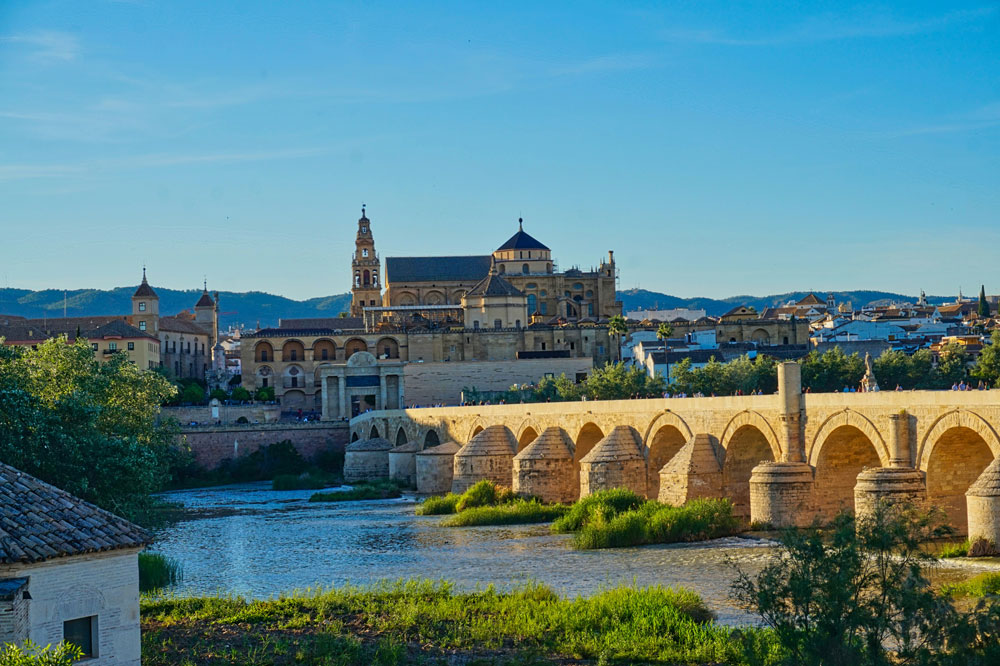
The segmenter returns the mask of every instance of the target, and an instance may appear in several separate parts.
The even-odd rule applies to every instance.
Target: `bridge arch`
[[[980,415],[965,410],[957,409],[938,418],[923,439],[920,448],[920,466],[926,473],[928,504],[941,508],[947,516],[949,523],[961,533],[966,533],[968,528],[965,493],[969,487],[1000,452],[1000,443],[993,428]]]
[[[430,428],[425,434],[423,440],[423,448],[425,449],[437,446],[441,443],[437,432],[434,428]]]
[[[482,419],[478,418],[474,423],[472,428],[470,430],[467,438],[464,443],[467,443],[486,428],[488,424]]]
[[[372,439],[380,437],[380,433],[377,426],[373,424],[371,427],[369,434],[369,439]]]
[[[836,429],[845,426],[852,426],[864,434],[874,448],[880,465],[889,466],[890,455],[887,444],[878,429],[873,422],[859,412],[846,408],[831,415],[824,420],[813,439],[808,453],[810,464],[815,468],[820,457],[823,444]]]
[[[854,511],[854,490],[858,476],[864,469],[886,466],[889,461],[887,449],[876,428],[867,418],[850,410],[845,410],[830,417],[821,425],[810,452],[810,463],[814,468],[814,496],[817,515],[821,520],[831,520],[840,510]]]
[[[728,451],[736,433],[746,426],[752,426],[761,434],[766,441],[771,451],[772,460],[781,460],[781,448],[778,437],[770,423],[760,413],[750,410],[743,410],[730,419],[723,431],[719,441],[724,450]]]
[[[407,443],[409,441],[406,433],[404,427],[399,427],[396,434],[395,442],[395,446],[400,446]]]
[[[538,425],[531,420],[526,420],[515,430],[515,434],[517,441],[517,450],[519,452],[525,448],[539,436],[541,429]]]
[[[575,447],[574,460],[578,463],[605,435],[604,431],[598,426],[592,422],[588,422],[582,426],[574,440]]]
[[[659,472],[665,466],[693,435],[690,429],[684,420],[674,413],[667,411],[657,416],[646,429],[644,438],[643,453],[646,459],[647,471],[647,490],[649,498],[654,499],[658,498],[660,481]]]
[[[762,418],[754,418],[753,412],[745,412],[748,416],[740,419],[741,424],[727,432],[723,443],[722,480],[722,496],[731,499],[735,516],[750,519],[750,488],[749,483],[753,468],[762,462],[780,459],[780,448],[777,444],[773,431]]]

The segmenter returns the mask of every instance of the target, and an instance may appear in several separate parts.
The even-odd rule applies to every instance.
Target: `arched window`
[[[535,294],[528,294],[527,299],[527,307],[529,315],[533,314],[536,310],[537,302],[537,298]]]
[[[505,274],[505,264],[500,264],[499,267],[499,271],[498,269],[499,274]]]
[[[526,263],[522,265],[522,273],[525,274],[529,274],[530,269],[528,264]]]
[[[363,284],[367,286],[368,285],[370,284],[370,273],[368,270],[364,270],[363,273]]]

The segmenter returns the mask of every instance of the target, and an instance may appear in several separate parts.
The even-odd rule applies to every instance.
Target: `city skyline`
[[[208,6],[191,3],[39,3],[9,5],[0,10],[0,199],[2,285],[28,289],[122,286],[148,266],[158,285],[194,289],[202,280],[237,291],[258,290],[300,299],[346,292],[357,216],[366,202],[380,256],[487,253],[503,242],[523,216],[526,230],[551,247],[560,267],[596,265],[606,250],[615,249],[623,290],[637,287],[684,297],[774,294],[822,286],[942,295],[1000,291],[993,249],[999,241],[1000,93],[996,88],[1000,9],[990,4],[775,8],[769,5],[611,8],[595,5],[422,8],[328,6],[324,4]]]

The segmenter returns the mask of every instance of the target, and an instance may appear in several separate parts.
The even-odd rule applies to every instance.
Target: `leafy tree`
[[[609,333],[615,340],[617,351],[615,355],[616,359],[621,361],[621,338],[628,333],[627,323],[623,315],[614,315],[609,319],[608,328]]]
[[[983,381],[987,386],[996,387],[1000,384],[1000,329],[993,331],[991,338],[990,344],[984,346],[975,366],[971,371],[971,375],[976,379]]]
[[[229,400],[230,396],[224,390],[217,388],[212,390],[209,396],[209,399],[216,399],[220,401]]]
[[[954,384],[962,381],[968,376],[968,354],[964,346],[955,343],[951,343],[944,346],[939,354],[938,362],[931,375],[928,385],[922,388],[930,388],[945,389],[949,388]]]
[[[669,339],[673,335],[674,329],[672,325],[667,322],[663,322],[658,325],[656,333],[656,337],[661,341]]]
[[[247,401],[251,400],[251,396],[248,390],[241,386],[237,386],[232,390],[231,397],[233,400],[240,401]]]
[[[979,317],[985,319],[990,317],[990,306],[986,299],[985,288],[982,284],[978,302],[977,313]]]
[[[184,388],[181,394],[181,401],[187,403],[199,404],[205,402],[205,390],[197,384],[191,383]]]
[[[272,401],[275,399],[275,395],[274,388],[270,386],[259,388],[255,393],[255,399],[259,401]]]
[[[150,494],[160,489],[167,479],[176,430],[171,423],[157,423],[158,408],[175,390],[161,375],[142,370],[118,354],[102,364],[98,363],[85,339],[69,345],[65,337],[42,342],[35,350],[0,346],[0,460],[91,502],[126,517],[137,517],[150,503]]]
[[[922,542],[946,534],[936,515],[882,505],[866,520],[856,522],[848,513],[840,514],[827,531],[814,528],[785,532],[778,555],[756,575],[740,571],[732,589],[738,603],[758,614],[773,631],[783,651],[781,663],[849,666],[901,664],[988,664],[1000,659],[1000,641],[994,640],[1000,627],[1000,602],[994,601],[969,614],[958,612],[949,599],[933,590],[922,569],[931,558],[923,552]]]
[[[857,387],[865,373],[864,361],[855,353],[848,356],[837,346],[821,354],[815,351],[810,352],[802,361],[802,378],[803,386],[815,392],[831,392],[842,391],[844,387]]]
[[[685,359],[671,368],[671,378],[670,391],[677,393],[716,395],[733,395],[739,391],[745,394],[760,390],[766,393],[773,393],[777,388],[777,367],[775,358],[759,354],[754,360],[745,355],[728,363],[720,363],[713,357],[703,368],[693,368],[690,359]]]
[[[665,389],[665,383],[662,377],[651,378],[643,368],[637,367],[626,367],[624,363],[607,363],[603,368],[599,368],[592,371],[583,384],[583,391],[589,400],[605,400],[626,399],[634,397],[661,397]]]
[[[546,377],[540,380],[530,399],[531,401],[542,402],[548,401],[555,402],[580,400],[581,392],[579,387],[567,378],[565,374],[562,374],[558,377]]]

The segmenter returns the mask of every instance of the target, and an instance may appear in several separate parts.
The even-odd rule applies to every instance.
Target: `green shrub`
[[[467,509],[486,506],[493,506],[511,501],[516,497],[510,489],[498,487],[493,481],[483,480],[476,483],[463,493],[456,507],[457,512],[461,512]]]
[[[623,512],[637,508],[647,501],[628,489],[617,488],[610,490],[597,492],[582,499],[573,504],[568,513],[554,522],[552,528],[554,532],[563,533],[579,531],[595,515],[599,514],[606,519]]]
[[[453,514],[457,512],[457,505],[461,498],[461,495],[450,493],[444,496],[436,496],[428,497],[416,507],[415,512],[418,515],[436,515]]]
[[[974,577],[960,583],[949,585],[945,585],[942,589],[943,592],[953,597],[984,597],[988,595],[1000,595],[1000,573],[996,572],[989,572]]]
[[[232,400],[239,401],[247,401],[251,400],[251,395],[248,390],[241,386],[235,386],[230,395]]]
[[[275,398],[275,392],[273,387],[267,386],[269,387],[263,387],[258,389],[255,394],[255,399],[259,401],[273,401]]]
[[[189,403],[199,404],[205,402],[205,392],[203,388],[197,384],[192,383],[183,388],[181,395],[181,401]]]
[[[948,558],[967,557],[970,545],[968,540],[965,541],[960,543],[952,543],[943,545],[937,555],[940,558]]]
[[[228,464],[228,471],[234,481],[239,482],[258,481],[272,479],[279,475],[291,474],[296,475],[301,474],[307,467],[306,461],[296,449],[289,439],[262,447],[252,453],[236,459]]]
[[[0,645],[0,666],[70,666],[84,657],[83,653],[77,646],[66,643],[61,643],[54,647],[48,645],[40,647],[30,641],[26,641],[23,646],[12,644]]]
[[[536,500],[518,499],[514,501],[494,506],[481,506],[463,510],[441,523],[445,526],[463,526],[524,524],[549,522],[565,514],[569,507],[564,505],[545,505]]]
[[[348,490],[325,493],[315,493],[310,497],[309,502],[332,502],[397,498],[401,496],[401,491],[398,485],[390,481],[377,481],[369,483],[357,484]]]
[[[343,472],[345,453],[343,450],[337,450],[327,449],[316,454],[312,461],[314,465],[327,472],[339,475]]]
[[[230,396],[223,390],[218,388],[211,391],[209,395],[209,399],[216,399],[222,402],[228,400]]]
[[[180,565],[176,560],[159,553],[143,552],[138,555],[139,585],[140,591],[145,592],[164,588],[176,584],[180,580],[182,573]]]

